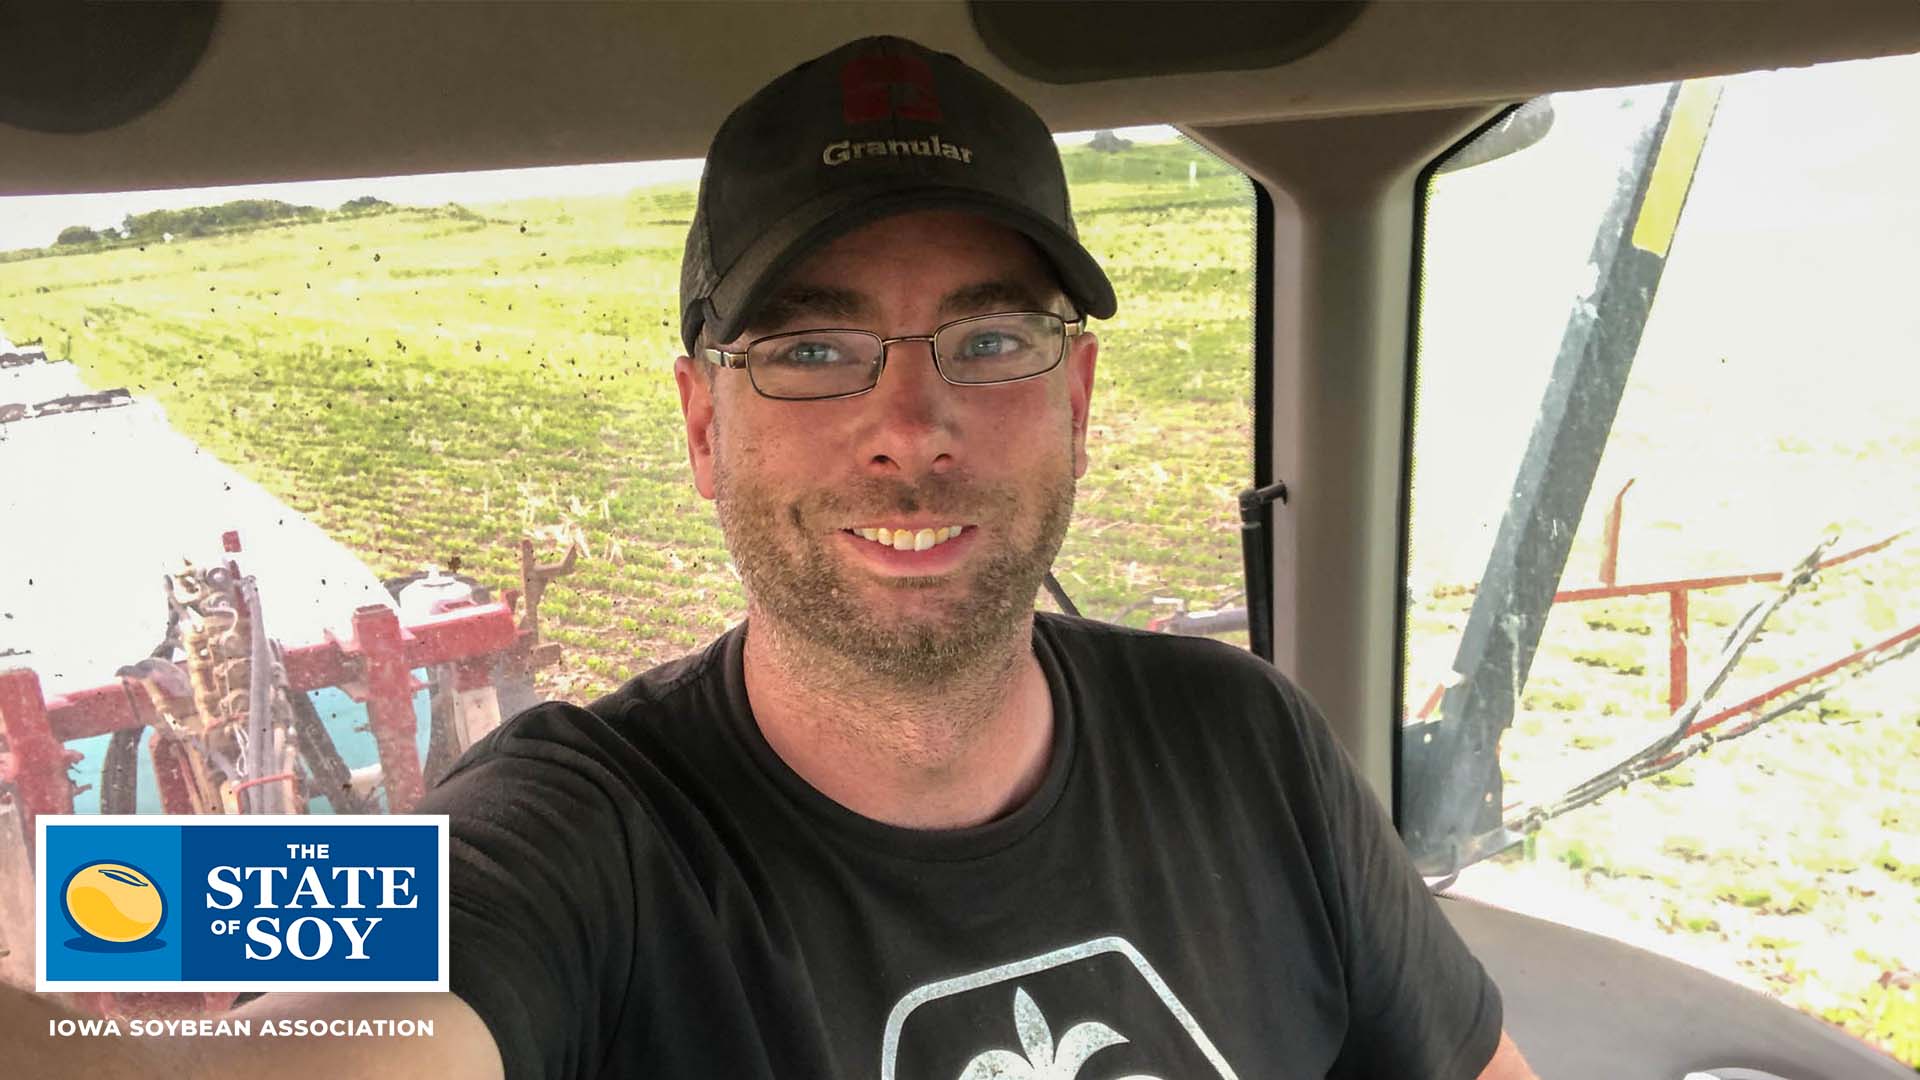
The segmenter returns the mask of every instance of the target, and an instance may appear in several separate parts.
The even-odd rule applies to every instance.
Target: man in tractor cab
[[[682,269],[682,355],[675,366],[696,489],[713,501],[748,597],[748,618],[702,651],[648,672],[586,708],[552,701],[520,714],[471,750],[418,810],[451,816],[451,995],[267,995],[235,1015],[435,1018],[434,1040],[147,1043],[114,1052],[200,1076],[317,1065],[334,1077],[436,1070],[451,1076],[986,1080],[993,1077],[1530,1077],[1503,1028],[1500,994],[1442,916],[1382,810],[1309,702],[1274,668],[1233,647],[1034,612],[1034,599],[1066,533],[1085,449],[1098,346],[1087,322],[1116,312],[1109,279],[1077,240],[1058,150],[1033,110],[960,60],[893,37],[853,42],[782,75],[735,111],[713,139]],[[6,1025],[39,1076],[99,1047],[51,1044],[39,1006],[8,1010],[36,1030]]]

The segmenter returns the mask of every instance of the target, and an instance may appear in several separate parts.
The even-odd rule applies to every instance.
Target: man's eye
[[[1013,334],[998,330],[988,330],[971,333],[962,343],[961,354],[962,358],[991,358],[1005,356],[1019,351],[1025,344]]]
[[[777,363],[794,366],[818,366],[836,363],[843,359],[841,351],[833,342],[821,340],[801,340],[786,344],[776,351],[772,359]]]

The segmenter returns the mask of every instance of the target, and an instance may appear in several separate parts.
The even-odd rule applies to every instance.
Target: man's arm
[[[470,1007],[452,993],[404,993],[270,994],[214,1018],[253,1021],[251,1036],[113,1037],[62,1037],[48,1034],[49,1021],[79,1018],[50,999],[0,984],[0,1056],[11,1075],[88,1080],[148,1080],[156,1075],[256,1079],[271,1070],[342,1080],[424,1074],[502,1080],[502,1061],[487,1027]],[[301,1019],[407,1019],[432,1022],[434,1033],[431,1037],[263,1037],[258,1034],[264,1020]]]
[[[1479,1080],[1539,1080],[1524,1058],[1510,1036],[1503,1030],[1494,1056],[1479,1076]]]

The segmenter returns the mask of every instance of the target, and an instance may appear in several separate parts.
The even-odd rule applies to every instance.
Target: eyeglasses
[[[739,353],[709,347],[702,352],[708,361],[728,369],[745,369],[756,392],[777,400],[818,400],[857,396],[873,390],[885,365],[888,345],[899,342],[922,341],[930,343],[937,372],[953,385],[996,385],[1030,379],[1052,371],[1064,357],[1067,339],[1084,332],[1084,319],[1068,320],[1049,312],[1016,312],[970,317],[943,324],[931,334],[884,338],[871,332],[848,329],[822,329],[783,333],[751,340]]]

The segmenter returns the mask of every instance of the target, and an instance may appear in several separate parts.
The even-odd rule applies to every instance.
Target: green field
[[[165,407],[172,424],[309,516],[385,576],[450,562],[494,585],[512,585],[518,537],[580,535],[588,557],[546,596],[543,628],[566,647],[562,665],[541,675],[545,693],[582,700],[712,638],[742,614],[742,597],[711,511],[691,488],[672,373],[679,254],[693,202],[690,185],[610,197],[408,209],[161,243],[0,261],[0,330],[74,360],[95,387],[125,386]],[[1488,891],[1589,912],[1583,922],[1741,977],[1920,1062],[1920,847],[1920,740],[1909,660],[1765,730],[1562,820],[1480,873]],[[1235,494],[1249,483],[1251,197],[1244,181],[1186,146],[1161,144],[1114,155],[1068,151],[1081,235],[1112,273],[1122,310],[1104,324],[1086,480],[1057,573],[1084,613],[1142,623],[1159,595],[1205,607],[1232,599],[1241,580]],[[1804,538],[1782,523],[1874,528],[1905,495],[1840,503],[1831,469],[1913,459],[1904,406],[1881,404],[1878,427],[1853,412],[1762,455],[1744,443],[1718,444],[1739,466],[1712,475],[1713,514],[1687,517],[1701,481],[1661,471],[1659,457],[1690,438],[1666,436],[1687,400],[1676,379],[1727,341],[1722,323],[1669,321],[1648,337],[1642,366],[1667,377],[1633,392],[1595,492],[1639,476],[1622,579],[1776,560]],[[1665,608],[1658,599],[1558,610],[1502,756],[1515,792],[1536,794],[1627,749],[1663,715]],[[1414,706],[1451,657],[1488,537],[1473,522],[1513,473],[1487,442],[1524,436],[1538,385],[1510,378],[1496,410],[1485,385],[1428,377],[1421,390],[1428,441],[1418,449],[1408,693]],[[1786,611],[1741,674],[1749,682],[1852,647],[1920,591],[1920,561],[1908,550],[1832,576]],[[1698,599],[1696,663],[1758,590]],[[1795,513],[1764,517],[1726,492],[1757,491],[1804,468]],[[1485,267],[1463,264],[1428,304],[1475,312]],[[1595,556],[1591,510],[1568,579],[1590,580]],[[1661,306],[1713,275],[1676,262]],[[1538,323],[1552,345],[1564,297]],[[1435,331],[1431,367],[1444,371],[1448,342]]]
[[[589,557],[543,603],[543,625],[567,650],[544,690],[583,699],[717,635],[744,612],[712,511],[691,488],[671,361],[680,352],[674,306],[693,189],[681,184],[612,197],[424,209],[0,264],[0,328],[17,341],[43,337],[53,355],[73,358],[95,387],[127,386],[164,406],[172,423],[316,521],[385,577],[453,561],[481,580],[512,585],[518,570],[513,545],[529,530],[547,539],[577,528]],[[1235,494],[1249,482],[1251,196],[1246,181],[1186,146],[1161,144],[1121,154],[1071,153],[1079,226],[1124,299],[1118,317],[1096,327],[1103,344],[1088,448],[1094,460],[1057,573],[1083,612],[1106,617],[1159,593],[1207,603],[1232,596],[1240,576]]]

